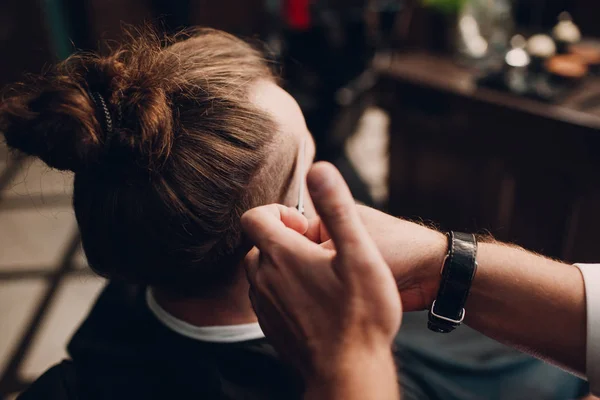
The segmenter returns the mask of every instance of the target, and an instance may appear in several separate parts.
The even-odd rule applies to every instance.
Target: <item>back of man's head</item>
[[[263,171],[276,138],[278,127],[269,114],[249,101],[249,89],[254,82],[261,80],[275,81],[261,54],[242,41],[220,31],[202,30],[187,38],[165,46],[164,41],[149,33],[138,35],[108,56],[74,55],[48,73],[22,85],[4,101],[0,109],[0,128],[9,146],[40,158],[53,168],[75,171],[74,206],[86,255],[91,267],[101,275],[156,286],[182,294],[197,295],[227,283],[249,247],[243,243],[239,220],[244,211],[254,206],[278,200],[280,181],[257,182],[257,176],[280,180],[286,171]]]

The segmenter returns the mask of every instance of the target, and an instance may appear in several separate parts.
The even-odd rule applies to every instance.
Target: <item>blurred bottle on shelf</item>
[[[560,54],[568,54],[571,46],[581,41],[581,32],[578,26],[573,21],[569,12],[563,11],[558,18],[558,22],[552,30],[552,35],[557,45],[557,52]]]
[[[504,57],[509,46],[509,42],[514,32],[514,21],[512,13],[511,0],[470,0],[465,3],[458,17],[457,42],[457,51],[460,61],[472,64],[485,68],[496,67],[501,67],[504,61]]]

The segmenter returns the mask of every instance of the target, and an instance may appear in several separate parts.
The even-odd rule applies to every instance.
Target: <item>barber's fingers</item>
[[[304,235],[310,240],[318,244],[325,242],[330,240],[331,238],[325,227],[322,223],[320,218],[318,216],[308,220],[308,228]]]
[[[333,241],[338,254],[342,256],[359,256],[362,249],[371,248],[371,239],[361,221],[354,200],[348,187],[338,170],[332,164],[321,162],[314,165],[307,176],[307,184],[316,209]]]
[[[280,205],[269,205],[255,208],[242,215],[242,227],[258,250],[257,252],[252,251],[247,255],[249,262],[248,278],[251,284],[255,284],[252,277],[257,268],[263,269],[266,264],[276,269],[283,268],[288,269],[294,266],[311,265],[316,258],[329,255],[330,251],[309,240],[304,234],[306,232],[308,221],[296,210]],[[288,226],[296,228],[291,230]]]
[[[304,236],[313,242],[319,244],[320,247],[329,250],[335,250],[333,242],[326,228],[323,224],[320,217],[317,216],[308,220],[308,228]]]
[[[260,253],[257,247],[253,247],[246,255],[243,263],[246,271],[247,278],[251,285],[254,285],[256,281],[256,275],[258,271],[260,264]]]
[[[291,207],[287,207],[282,205],[277,205],[280,213],[281,222],[287,227],[301,234],[305,234],[308,228],[308,221],[306,217],[302,214],[295,208]]]
[[[275,242],[286,242],[289,237],[288,228],[293,230],[303,235],[308,228],[308,222],[306,218],[295,209],[276,204],[272,204],[255,208],[248,211],[241,218],[242,227],[251,240],[259,249],[263,250],[267,249]]]

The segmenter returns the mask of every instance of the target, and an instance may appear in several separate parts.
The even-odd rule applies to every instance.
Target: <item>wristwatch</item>
[[[477,251],[477,243],[475,235],[457,232],[448,232],[448,251],[441,269],[441,281],[437,296],[430,308],[428,322],[428,328],[434,332],[443,333],[450,333],[463,322],[465,315],[465,305],[477,267],[476,257]]]

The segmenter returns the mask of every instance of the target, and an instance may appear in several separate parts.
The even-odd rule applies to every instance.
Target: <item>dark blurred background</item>
[[[171,34],[195,24],[219,28],[251,40],[273,59],[286,89],[299,101],[318,146],[318,158],[333,161],[347,178],[357,199],[399,216],[433,223],[441,228],[487,233],[552,257],[581,262],[600,260],[597,229],[600,224],[600,156],[600,24],[600,3],[596,0],[75,0],[1,0],[0,5],[0,87],[17,81],[26,73],[35,73],[78,50],[107,51],[106,43],[122,39],[124,25],[151,24]],[[64,357],[64,344],[105,282],[88,272],[70,206],[72,176],[47,169],[40,163],[10,153],[0,145],[0,396],[14,396],[49,366]]]

